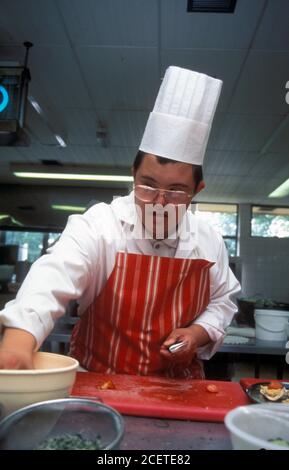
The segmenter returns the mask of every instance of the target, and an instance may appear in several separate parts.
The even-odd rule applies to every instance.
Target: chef
[[[222,342],[225,329],[230,323],[236,310],[234,300],[240,285],[229,268],[226,249],[221,236],[191,213],[191,202],[204,187],[202,164],[211,127],[223,82],[206,75],[173,66],[168,68],[160,88],[153,111],[149,117],[139,150],[133,165],[134,189],[128,196],[115,198],[111,204],[98,203],[81,215],[71,215],[58,242],[43,256],[35,262],[14,300],[8,303],[0,315],[3,337],[0,347],[0,368],[32,368],[32,352],[37,350],[53,328],[56,320],[63,315],[70,300],[77,300],[80,319],[72,334],[70,354],[78,359],[83,368],[96,372],[133,374],[188,378],[204,378],[202,359],[208,359],[215,353]]]

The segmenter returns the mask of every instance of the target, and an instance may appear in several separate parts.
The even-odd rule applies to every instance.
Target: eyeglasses
[[[142,185],[135,185],[134,188],[136,197],[140,200],[144,202],[154,202],[160,194],[164,195],[167,202],[174,204],[186,204],[193,196],[193,194],[189,194],[184,191],[172,190],[168,190]]]

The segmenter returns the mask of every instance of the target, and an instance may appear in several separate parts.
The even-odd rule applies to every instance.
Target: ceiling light
[[[55,133],[55,137],[61,147],[66,147],[67,145],[65,141],[64,141],[62,137],[56,134]]]
[[[60,134],[55,133],[54,126],[50,125],[49,118],[46,111],[41,107],[35,98],[31,95],[30,96],[29,94],[28,99],[31,105],[34,109],[41,117],[48,128],[50,130],[61,147],[66,147],[67,145],[63,138],[59,135]]]
[[[8,222],[10,222],[6,225],[10,225],[12,221],[12,224],[20,226],[23,226],[23,224],[19,222],[10,215],[8,214],[0,214],[0,223],[6,219],[8,219]]]
[[[38,103],[31,94],[30,96],[29,94],[28,99],[29,101],[32,106],[39,115],[43,115],[44,114],[42,109],[40,105]]]
[[[86,207],[79,206],[61,205],[55,204],[50,207],[55,210],[59,210],[71,212],[84,212],[86,209]]]
[[[278,187],[271,193],[270,193],[268,197],[271,198],[281,198],[285,197],[289,195],[289,179],[288,179]]]
[[[118,175],[96,174],[80,174],[58,173],[39,172],[19,171],[14,171],[13,175],[20,178],[45,179],[65,180],[84,181],[92,181],[115,182],[133,182],[133,176]]]
[[[0,112],[4,111],[7,106],[8,106],[9,102],[9,96],[7,91],[6,88],[1,85],[0,86],[0,92],[2,96],[0,106]]]

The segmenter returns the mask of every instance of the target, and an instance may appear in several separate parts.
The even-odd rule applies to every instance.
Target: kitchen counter
[[[259,340],[255,338],[250,338],[248,343],[244,344],[223,344],[218,351],[216,357],[226,355],[227,357],[226,361],[229,362],[234,363],[239,356],[246,355],[251,355],[254,361],[255,371],[255,378],[260,377],[260,368],[262,356],[267,355],[273,359],[273,355],[276,369],[276,378],[280,380],[283,378],[284,369],[286,365],[286,354],[289,349],[289,343],[287,346],[287,341],[269,341]]]
[[[229,433],[224,424],[224,417],[229,411],[237,406],[248,404],[250,401],[240,385],[232,382],[189,380],[160,377],[139,376],[120,374],[104,374],[92,372],[78,372],[76,378],[71,395],[91,397],[98,399],[118,410],[123,416],[125,424],[125,434],[120,446],[120,450],[223,450],[232,449]],[[215,384],[217,388],[217,393],[210,393],[207,389],[208,384]],[[103,388],[103,384],[111,383],[113,388]]]
[[[125,434],[120,447],[121,450],[214,450],[232,450],[229,434],[223,423],[186,421],[182,420],[160,419],[142,417],[128,416],[124,415],[125,427]]]
[[[259,340],[255,338],[249,338],[248,343],[244,344],[224,344],[219,348],[218,352],[230,353],[249,354],[259,354],[263,355],[265,354],[283,356],[285,359],[286,351],[286,341],[269,341]]]
[[[92,372],[78,372],[75,383],[71,392],[71,396],[84,396],[99,399],[117,410],[122,414],[125,424],[125,434],[120,446],[120,450],[156,450],[160,451],[187,450],[228,450],[232,449],[229,433],[224,424],[224,416],[235,407],[251,403],[240,385],[232,382],[174,379],[155,376],[139,376],[120,374],[104,374]],[[209,393],[207,385],[216,385],[216,393]],[[102,387],[109,382],[113,387]]]

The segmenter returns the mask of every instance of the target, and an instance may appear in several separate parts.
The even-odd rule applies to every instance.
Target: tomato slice
[[[109,390],[114,389],[116,388],[114,384],[111,380],[109,380],[100,385],[100,389],[103,390]]]
[[[268,388],[269,389],[282,389],[283,387],[283,386],[280,382],[276,381],[273,381],[269,383]]]
[[[211,393],[216,393],[218,392],[218,388],[217,386],[213,384],[209,384],[208,386],[207,384],[206,390]]]

